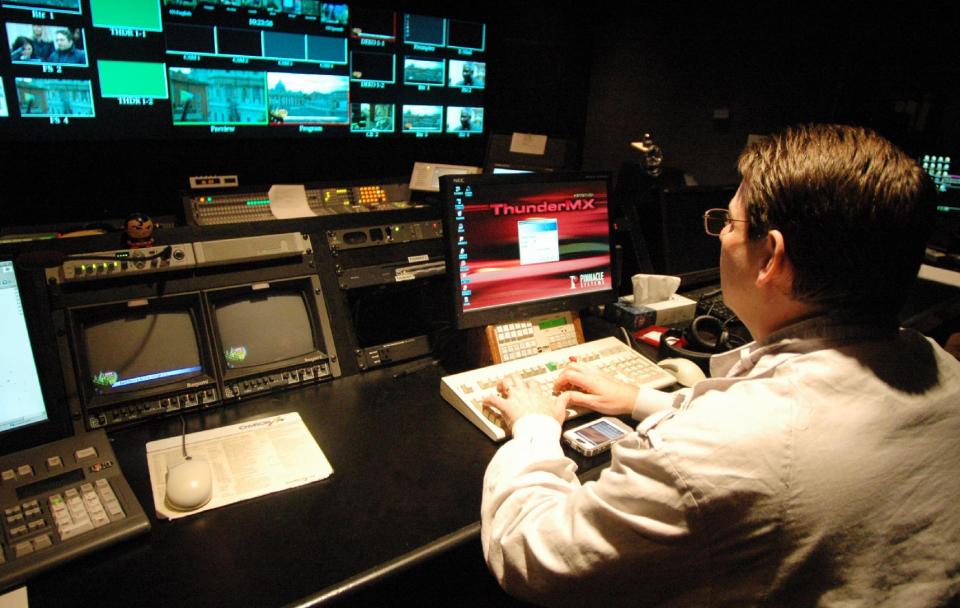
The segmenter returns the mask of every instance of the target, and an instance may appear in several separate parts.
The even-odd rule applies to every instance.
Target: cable
[[[180,413],[179,417],[181,424],[182,450],[184,460],[191,460],[191,457],[187,454],[186,447],[186,423],[183,415]]]

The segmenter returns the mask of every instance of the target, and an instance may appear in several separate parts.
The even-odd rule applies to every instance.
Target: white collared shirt
[[[938,606],[960,593],[960,383],[960,363],[919,334],[853,327],[818,318],[790,327],[767,340],[713,358],[711,378],[671,395],[650,391],[639,396],[669,406],[640,422],[636,432],[613,447],[610,465],[595,482],[579,483],[575,465],[559,447],[560,425],[547,416],[531,415],[516,421],[513,439],[500,448],[487,469],[483,487],[482,542],[489,567],[505,589],[518,597],[551,605],[636,605],[715,606],[775,605]]]

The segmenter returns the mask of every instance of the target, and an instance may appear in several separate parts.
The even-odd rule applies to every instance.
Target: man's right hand
[[[554,381],[554,392],[559,393],[558,401],[565,407],[581,406],[606,415],[629,415],[632,411],[639,391],[637,387],[625,383],[605,372],[581,363],[571,363],[564,368]]]

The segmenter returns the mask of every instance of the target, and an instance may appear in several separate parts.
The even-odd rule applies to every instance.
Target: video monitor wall
[[[9,56],[0,62],[0,135],[17,140],[213,137],[246,136],[257,137],[470,137],[484,132],[487,28],[482,22],[309,0],[0,0],[0,18]]]

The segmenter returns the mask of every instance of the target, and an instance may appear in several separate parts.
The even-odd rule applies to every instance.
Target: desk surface
[[[112,433],[113,446],[128,481],[151,518],[152,532],[43,574],[27,583],[30,606],[97,605],[175,606],[238,605],[274,606],[321,603],[478,534],[482,475],[497,446],[438,396],[441,372],[431,366],[396,379],[392,375],[404,365],[254,399],[188,416],[186,429],[191,432],[297,410],[335,469],[332,477],[313,484],[239,503],[171,522],[154,518],[144,446],[147,441],[180,434],[179,418],[171,418]],[[605,455],[585,459],[570,452],[584,473],[605,463]]]

